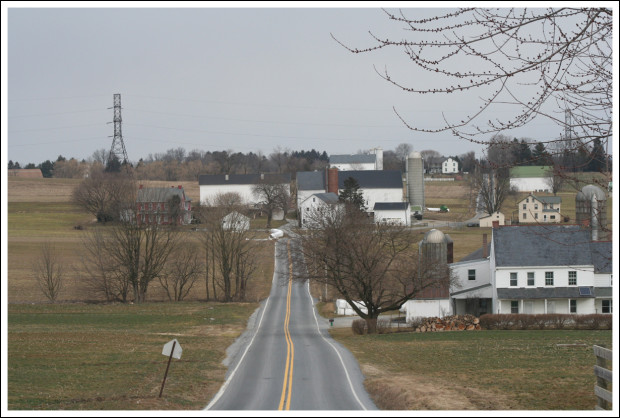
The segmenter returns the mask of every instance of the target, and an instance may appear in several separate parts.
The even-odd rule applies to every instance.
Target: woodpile
[[[478,318],[473,315],[454,315],[450,316],[447,316],[443,318],[435,317],[421,318],[420,324],[416,324],[415,329],[416,332],[428,332],[451,331],[465,331],[480,330],[479,318]]]

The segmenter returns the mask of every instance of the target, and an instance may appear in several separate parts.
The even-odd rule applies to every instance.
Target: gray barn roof
[[[493,230],[493,242],[497,267],[526,266],[586,266],[593,265],[603,268],[604,261],[612,262],[611,243],[595,242],[591,241],[590,231],[575,225],[533,225],[529,226],[505,226]]]
[[[330,155],[329,160],[330,164],[352,164],[375,163],[376,161],[376,154],[351,154],[349,155]]]
[[[322,171],[313,171],[309,172],[297,172],[297,190],[325,190],[325,173]]]
[[[381,210],[387,211],[388,210],[398,210],[402,211],[406,210],[409,205],[409,202],[376,202],[373,209],[374,211]]]
[[[315,196],[324,202],[328,204],[331,204],[338,203],[339,199],[338,195],[330,192],[331,193],[317,193],[312,196]]]
[[[142,188],[138,190],[137,197],[137,203],[152,202],[166,202],[171,198],[176,195],[182,200],[184,196],[184,190],[177,187],[155,187],[151,188]],[[185,201],[191,201],[191,199],[186,198]]]
[[[246,185],[257,184],[261,179],[261,174],[232,174],[228,176],[228,180],[226,180],[226,175],[199,175],[199,185]],[[272,181],[284,184],[285,183],[290,183],[291,179],[291,174],[280,174],[264,173],[264,180],[268,181]]]
[[[344,189],[344,181],[350,177],[354,178],[358,183],[361,189],[392,188],[396,188],[403,189],[402,173],[398,170],[359,170],[357,171],[340,171],[338,174],[338,189]]]

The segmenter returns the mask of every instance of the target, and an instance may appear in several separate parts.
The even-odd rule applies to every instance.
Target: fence
[[[594,388],[594,391],[597,398],[597,404],[595,407],[596,410],[612,410],[612,392],[610,391],[612,383],[612,377],[611,364],[608,365],[608,362],[612,362],[612,350],[595,345],[593,348],[596,359],[596,364],[594,367],[594,373],[596,377],[597,383]]]

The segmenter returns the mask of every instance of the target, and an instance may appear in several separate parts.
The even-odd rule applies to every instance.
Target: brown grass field
[[[247,319],[270,290],[273,273],[273,241],[264,241],[259,272],[250,284],[247,303],[205,303],[204,282],[199,281],[184,303],[168,303],[165,293],[156,280],[149,288],[146,303],[140,305],[84,303],[93,299],[81,283],[79,270],[71,268],[59,303],[49,304],[32,277],[32,265],[41,244],[48,241],[54,243],[68,265],[79,266],[84,234],[93,228],[99,228],[92,216],[71,204],[71,192],[80,180],[27,178],[8,178],[7,282],[8,318],[8,404],[10,409],[27,410],[58,409],[115,410],[202,409],[223,383],[226,370],[222,363],[226,349],[244,329]],[[610,344],[610,333],[556,335],[546,341],[544,332],[510,334],[510,344],[505,345],[499,333],[486,332],[457,336],[355,336],[347,329],[335,331],[335,337],[347,345],[360,362],[367,379],[365,385],[381,409],[560,409],[588,409],[592,402],[591,361],[589,352],[574,350],[560,353],[550,341],[579,341]],[[427,206],[447,205],[452,210],[446,214],[432,213],[432,219],[458,222],[469,219],[474,213],[467,182],[430,182],[425,185]],[[490,228],[441,228],[453,238],[455,262],[481,247],[483,233],[491,234]],[[157,398],[165,365],[160,347],[172,338],[178,338],[185,350],[183,359],[173,363],[163,399]],[[146,186],[184,186],[187,195],[195,201],[199,199],[198,183],[144,181]],[[574,219],[574,191],[566,190],[562,192],[562,212]],[[318,306],[324,316],[333,310],[333,302]],[[579,367],[579,374],[561,374],[567,365]],[[318,296],[325,290],[313,285],[312,292]],[[516,363],[505,366],[499,364],[507,357]],[[187,239],[194,239],[197,233],[187,229]],[[546,380],[545,373],[551,374],[560,382]],[[542,379],[543,383],[528,388],[535,379]],[[472,363],[461,351],[483,364]],[[558,404],[556,399],[569,399],[569,404]],[[259,220],[252,227],[262,228]],[[73,229],[77,225],[84,226],[84,230]],[[611,198],[608,212],[611,223]]]

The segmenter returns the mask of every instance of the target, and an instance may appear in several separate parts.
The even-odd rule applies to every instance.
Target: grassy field
[[[330,333],[356,356],[366,377],[365,386],[380,409],[417,410],[592,410],[596,402],[593,390],[596,380],[592,370],[596,361],[592,349],[593,343],[611,348],[612,331],[494,331],[415,333],[403,333],[357,336],[349,329],[331,329]],[[587,346],[563,347],[556,344],[583,343]]]
[[[9,304],[8,312],[8,408],[12,410],[70,410],[201,409],[218,390],[224,380],[226,369],[222,364],[226,349],[245,328],[248,316],[258,307],[257,303],[241,303],[229,304],[184,302],[180,303],[147,303],[139,305],[47,304]],[[171,363],[162,398],[158,398],[168,358],[161,354],[164,344],[173,339],[177,339],[183,350],[182,358]]]

